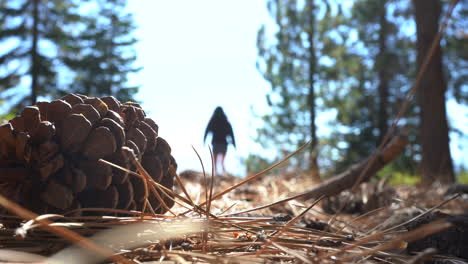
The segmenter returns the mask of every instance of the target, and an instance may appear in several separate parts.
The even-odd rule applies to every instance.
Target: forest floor
[[[468,212],[468,195],[447,194],[447,188],[436,186],[424,189],[416,186],[385,186],[382,182],[362,184],[355,193],[345,191],[339,196],[318,201],[283,200],[313,187],[306,175],[263,175],[228,192],[209,204],[209,215],[186,210],[187,206],[177,204],[163,216],[142,216],[76,217],[44,216],[58,226],[67,228],[84,237],[89,237],[99,247],[109,246],[115,253],[112,261],[126,263],[430,263],[421,260],[431,258],[437,263],[465,263],[461,259],[466,258],[468,241],[468,222],[466,218],[452,218]],[[95,263],[103,259],[93,254],[88,254],[77,246],[69,247],[69,243],[59,235],[40,230],[34,221],[17,228],[0,228],[0,263]],[[191,171],[181,172],[181,180],[193,203],[198,205],[209,196],[202,173]],[[236,177],[215,177],[212,196],[230,188],[242,180]],[[279,203],[259,210],[254,209],[273,202]],[[140,223],[140,227],[132,230],[130,223]],[[180,186],[175,189],[183,197],[184,193]],[[430,234],[439,232],[437,238]],[[100,251],[88,245],[95,252]],[[431,247],[439,250],[426,249]]]

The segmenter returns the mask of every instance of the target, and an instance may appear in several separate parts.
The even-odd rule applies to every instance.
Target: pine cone
[[[139,104],[131,102],[122,104],[113,97],[94,98],[75,94],[69,94],[60,99],[49,102],[39,102],[33,106],[25,107],[21,114],[0,127],[0,194],[39,214],[48,213],[61,213],[79,208],[114,208],[128,210],[141,210],[144,204],[145,192],[143,180],[97,160],[104,159],[122,167],[136,171],[128,155],[124,154],[125,149],[131,149],[146,170],[155,181],[171,189],[177,165],[171,154],[171,149],[168,143],[158,135],[158,127],[152,119],[148,118]],[[167,211],[151,193],[148,201],[157,214]],[[173,205],[173,201],[165,195],[161,194],[169,208]]]

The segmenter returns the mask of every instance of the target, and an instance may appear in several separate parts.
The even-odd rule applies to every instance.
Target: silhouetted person
[[[217,173],[218,156],[222,166],[223,173],[225,174],[226,172],[224,164],[224,161],[227,150],[228,142],[227,140],[229,136],[231,139],[230,143],[235,147],[236,147],[235,141],[231,124],[229,122],[222,108],[219,105],[215,110],[211,118],[205,131],[204,138],[205,143],[208,133],[212,132],[212,146],[214,158],[215,168]]]

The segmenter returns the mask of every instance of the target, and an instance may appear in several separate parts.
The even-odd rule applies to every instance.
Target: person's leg
[[[214,164],[213,162],[214,167],[214,171],[215,177],[218,173],[218,160],[219,154],[215,152],[213,153],[214,159]]]
[[[221,167],[223,175],[224,174],[226,174],[226,170],[225,168],[224,161],[227,149],[227,144],[220,143],[222,144],[217,143],[213,143],[213,152],[215,167],[215,173],[218,174],[218,172],[217,168],[220,167]]]
[[[220,153],[220,156],[221,160],[220,160],[222,168],[223,175],[226,175],[226,171],[224,162],[226,153]]]

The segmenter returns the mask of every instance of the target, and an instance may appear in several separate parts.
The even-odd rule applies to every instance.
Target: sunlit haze
[[[217,105],[222,106],[232,124],[237,144],[237,149],[229,146],[226,159],[226,169],[230,172],[242,176],[245,171],[240,159],[256,148],[252,139],[255,135],[254,125],[255,120],[252,116],[251,106],[265,110],[266,106],[265,95],[269,87],[256,69],[256,34],[259,27],[268,17],[264,2],[247,0],[237,1],[160,1],[146,0],[144,1],[129,1],[129,10],[134,13],[137,26],[136,37],[140,40],[136,47],[138,58],[137,66],[142,66],[143,70],[132,79],[132,83],[141,85],[137,99],[143,102],[143,107],[156,121],[160,127],[160,135],[169,141],[172,147],[174,155],[179,165],[179,171],[186,169],[194,169],[201,170],[200,163],[191,146],[193,145],[202,156],[206,167],[210,169],[208,144],[203,145],[203,134],[210,117]]]
[[[269,90],[269,86],[254,66],[257,59],[256,40],[257,31],[263,23],[272,23],[267,11],[265,1],[246,0],[230,1],[212,0],[194,1],[170,0],[172,1],[151,0],[129,1],[129,11],[133,13],[138,27],[135,34],[139,41],[136,47],[138,58],[136,65],[144,68],[138,73],[132,76],[131,82],[141,86],[137,99],[143,102],[143,107],[160,126],[160,135],[169,141],[179,166],[179,172],[188,169],[202,170],[199,161],[192,148],[192,144],[199,152],[207,169],[211,170],[208,146],[210,139],[203,146],[203,134],[210,117],[217,105],[223,107],[233,127],[238,149],[229,146],[226,159],[226,165],[228,172],[241,176],[245,175],[245,169],[241,161],[251,152],[271,155],[254,142],[255,128],[261,124],[252,114],[252,106],[258,114],[268,111],[266,104],[265,95]],[[466,107],[457,106],[452,100],[448,100],[448,112],[452,126],[465,132],[468,128],[468,112]],[[462,153],[467,141],[455,133],[451,133],[451,150],[455,164],[468,164],[468,157]],[[331,129],[323,125],[333,116],[322,114],[318,116],[319,137]]]

